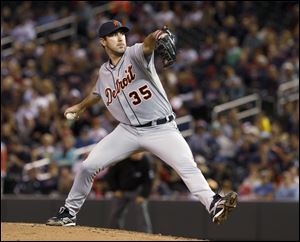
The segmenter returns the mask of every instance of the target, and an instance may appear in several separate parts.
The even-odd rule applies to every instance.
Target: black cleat
[[[210,207],[209,212],[211,214],[212,218],[212,222],[218,224],[222,224],[227,218],[230,212],[236,207],[237,203],[237,193],[233,192],[229,192],[228,194],[223,197],[218,194],[216,194],[213,198],[213,200]]]
[[[75,226],[76,224],[76,216],[71,216],[69,212],[68,208],[64,207],[61,207],[56,217],[53,217],[49,219],[48,220],[46,224],[46,225],[55,226]]]

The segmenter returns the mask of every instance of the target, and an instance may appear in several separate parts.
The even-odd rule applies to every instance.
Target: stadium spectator
[[[28,175],[28,179],[26,180],[20,180],[20,182],[16,185],[15,190],[14,192],[17,194],[41,194],[41,190],[42,184],[40,180],[38,178],[38,172],[36,168],[31,168],[31,169],[27,171]]]
[[[58,193],[62,195],[67,195],[72,186],[74,178],[72,171],[70,167],[71,166],[62,166],[60,170],[59,171],[58,188]]]
[[[272,201],[274,197],[275,191],[274,185],[272,179],[273,179],[273,175],[271,171],[266,169],[267,170],[261,170],[259,174],[260,178],[260,183],[256,186],[254,188],[254,193],[257,200],[268,201]]]
[[[299,201],[299,184],[295,183],[292,178],[293,178],[289,172],[287,171],[285,172],[284,172],[282,176],[282,180],[278,188],[276,189],[275,194],[275,199],[278,200],[286,200]]]
[[[66,166],[70,168],[71,169],[75,162],[77,157],[77,155],[75,152],[74,143],[75,141],[73,136],[70,135],[62,138],[62,143],[57,145],[56,150],[52,157],[52,160],[59,166]]]
[[[6,175],[7,171],[7,151],[5,143],[4,144],[1,140],[1,196],[3,193],[4,183],[4,179]]]

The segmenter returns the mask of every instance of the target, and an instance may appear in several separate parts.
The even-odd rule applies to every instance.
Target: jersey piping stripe
[[[119,102],[121,107],[123,110],[123,111],[127,118],[130,124],[132,125],[131,121],[130,120],[125,111],[124,107],[122,105],[120,100],[119,99],[119,98],[117,94],[117,98]],[[106,65],[105,64],[105,68],[111,73],[113,80],[113,82],[116,89],[115,83],[115,80],[112,72],[110,72],[112,71],[108,69]]]
[[[124,57],[121,63],[120,62],[120,66],[118,70],[118,75],[119,77],[119,73],[122,66],[124,62],[125,58],[126,57]],[[125,55],[125,53],[123,54]]]
[[[92,94],[95,95],[102,97],[101,96],[101,95],[95,91],[94,90]]]
[[[125,56],[123,53],[123,55],[116,65],[114,66],[115,65],[111,64],[111,60],[109,59],[107,63],[107,64],[111,70],[112,69],[115,70],[119,64],[120,63],[120,65],[119,70],[120,68],[123,63],[125,59],[124,56]],[[121,60],[123,62],[120,62]],[[111,67],[112,66],[114,67]]]
[[[153,84],[153,85],[157,91],[166,102],[167,102],[170,109],[172,112],[172,108],[169,101],[168,100],[161,92],[157,86],[157,85],[153,79],[151,78],[153,80],[151,80]]]
[[[155,82],[150,74],[146,71],[145,73],[146,73],[150,81],[153,85],[154,87],[157,91],[168,104],[169,107],[171,112],[173,112],[172,106],[171,105],[167,98],[163,95],[157,86],[156,82]],[[144,59],[144,63],[145,61],[147,65],[147,70],[151,71],[149,65],[150,67],[150,62],[153,57],[154,59],[154,56],[151,56],[150,60],[148,61],[145,56],[146,55],[142,54],[142,58]],[[139,62],[137,63],[143,67],[143,65]]]
[[[173,112],[173,110],[170,103],[167,99],[161,92],[158,87],[156,83],[150,75],[148,75],[148,72],[147,74],[149,78],[153,84],[154,87],[157,91],[168,104],[169,107],[172,112]]]
[[[159,104],[158,105],[164,110],[164,109],[168,109],[169,108],[161,104],[161,102],[162,104],[164,100],[162,100],[161,95],[160,93],[156,93],[158,92],[156,88],[157,87],[154,87],[155,91],[155,93],[153,90],[154,95],[160,100],[162,101],[157,103]],[[153,86],[152,82],[151,83]]]
[[[173,110],[171,105],[167,98],[162,94],[156,83],[152,77],[147,71],[149,71],[151,72],[150,65],[150,61],[151,61],[150,59],[149,64],[147,61],[144,55],[143,56],[143,57],[147,64],[147,68],[146,69],[148,70],[144,73],[146,73],[149,79],[153,84],[153,85],[158,92],[169,105],[168,105],[171,111],[173,112]],[[153,58],[154,58],[154,56],[150,57]]]
[[[124,94],[125,99],[128,104],[128,105],[132,111],[137,120],[139,124],[140,126],[141,124],[139,120],[131,106],[128,100],[127,99],[125,94],[123,90],[122,89],[123,96]]]
[[[139,124],[140,126],[141,124],[136,114],[132,108],[129,101],[128,101],[126,96],[124,92],[124,90],[122,90],[122,94],[123,94],[126,101],[128,105],[133,113]],[[122,64],[121,62],[118,72],[118,77],[119,75],[119,73],[125,59],[124,57]],[[125,56],[125,53],[124,54]]]

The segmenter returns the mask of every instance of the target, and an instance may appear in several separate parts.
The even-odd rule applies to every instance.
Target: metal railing
[[[52,22],[43,25],[37,26],[35,27],[36,37],[33,41],[34,41],[38,44],[43,44],[47,42],[48,40],[53,41],[68,37],[75,37],[77,33],[77,27],[76,16],[72,15],[71,16]],[[7,36],[2,38],[1,39],[1,48],[2,50],[1,54],[4,58],[13,54],[13,44],[15,40],[12,36]]]
[[[190,115],[185,115],[187,116],[180,117],[176,119],[176,122],[179,129],[184,138],[186,138],[192,135],[194,131],[194,120],[192,116]],[[186,129],[184,126],[185,124],[187,127]],[[182,127],[184,128],[181,128]]]
[[[49,158],[45,158],[26,164],[23,169],[23,178],[26,179],[27,179],[27,172],[33,168],[40,169],[45,166],[49,165],[51,161]],[[91,151],[92,149],[96,144],[92,144],[84,147],[79,148],[75,150],[75,154],[77,158],[81,155],[85,154]],[[41,180],[45,180],[50,178],[50,174],[47,172],[39,172],[37,176],[38,179]]]
[[[35,27],[36,36],[37,36],[34,40],[39,44],[43,44],[47,42],[47,40],[53,41],[68,37],[75,37],[77,34],[77,15],[70,15],[70,16],[51,22],[46,24],[40,25]],[[7,57],[13,54],[13,44],[15,40],[12,36],[1,37],[1,57]],[[93,8],[93,15],[107,11],[110,7],[111,3],[110,2],[103,5],[99,6]]]
[[[252,116],[253,116],[261,112],[261,99],[259,95],[257,94],[253,94],[248,96],[247,96],[228,102],[214,107],[212,113],[212,120],[216,120],[218,115],[219,114],[223,112],[227,111],[231,109],[237,109],[243,106],[254,102],[254,107],[248,108],[247,109],[242,111],[238,111],[237,116],[239,120],[242,119]]]
[[[283,112],[283,105],[289,102],[293,102],[294,101],[299,100],[299,79],[295,79],[295,80],[289,82],[283,83],[280,85],[277,91],[277,110],[276,110],[280,116]]]

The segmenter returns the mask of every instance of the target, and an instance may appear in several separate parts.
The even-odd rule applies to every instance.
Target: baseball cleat
[[[222,224],[227,218],[230,212],[236,207],[237,203],[237,193],[233,192],[229,192],[228,194],[223,197],[218,194],[216,194],[213,198],[213,200],[210,207],[209,212],[211,214],[212,218],[212,222],[218,224]]]
[[[47,220],[46,225],[55,226],[75,226],[76,224],[76,216],[71,216],[69,212],[68,208],[64,207],[61,207],[56,217],[53,217]]]

